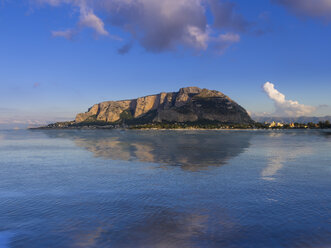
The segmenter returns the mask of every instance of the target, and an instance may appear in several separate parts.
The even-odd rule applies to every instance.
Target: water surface
[[[0,131],[0,247],[331,247],[331,136],[328,132],[310,130],[262,131],[151,131],[91,130],[41,130],[35,131],[20,130],[16,131]]]

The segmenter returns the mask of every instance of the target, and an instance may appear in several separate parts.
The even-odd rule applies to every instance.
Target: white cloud
[[[237,34],[231,33],[227,33],[225,34],[221,34],[219,37],[220,40],[226,42],[234,43],[235,42],[239,42],[240,40],[240,36]]]
[[[273,0],[273,2],[275,2],[284,6],[297,14],[302,15],[313,17],[321,18],[327,21],[331,21],[331,0]]]
[[[214,37],[210,39],[211,41],[212,46],[213,46],[215,51],[219,54],[223,54],[225,50],[231,46],[231,45],[240,41],[240,35],[235,33],[224,33],[226,34],[221,34],[217,37]]]
[[[93,29],[97,35],[109,36],[108,31],[104,27],[104,23],[99,17],[95,15],[92,6],[88,5],[94,1],[82,0],[29,0],[40,5],[47,4],[52,6],[57,7],[63,4],[69,4],[79,9],[79,21],[76,27],[68,29],[61,31],[52,31],[52,37],[63,37],[70,40],[74,37],[73,36],[80,32],[80,30],[86,27]]]
[[[83,5],[79,8],[81,8],[80,12],[80,18],[79,25],[83,27],[89,27],[95,30],[97,34],[101,35],[105,35],[105,36],[109,35],[108,31],[105,30],[103,21],[98,17],[94,14],[92,10],[87,8],[85,5]]]
[[[49,123],[55,123],[53,122],[72,120],[74,119],[74,115],[69,111],[58,112],[42,111],[32,111],[13,108],[1,108],[0,106],[0,124],[12,125],[13,124],[18,124],[41,125],[45,125]]]
[[[304,105],[299,103],[298,101],[288,100],[286,99],[285,95],[281,93],[276,89],[275,90],[274,84],[270,83],[271,82],[266,82],[263,87],[263,88],[265,92],[272,101],[273,99],[275,106],[275,113],[272,114],[276,116],[293,117],[306,116],[312,114],[316,109],[316,107]]]
[[[213,26],[217,28],[229,28],[233,30],[240,31],[247,31],[247,30],[252,24],[245,20],[242,15],[238,14],[235,10],[236,8],[236,4],[232,2],[228,1],[212,0],[207,0],[210,6],[210,9],[213,15],[214,19]]]
[[[63,37],[69,40],[73,39],[73,37],[75,34],[76,33],[75,30],[69,29],[62,31],[52,31],[51,33],[53,37]]]
[[[38,82],[35,82],[33,85],[33,88],[38,88],[42,85]]]
[[[189,43],[194,47],[195,47],[200,50],[206,50],[208,46],[209,35],[206,31],[202,30],[197,27],[193,26],[188,26],[188,33],[187,42]]]
[[[191,47],[196,50],[205,51],[210,47],[215,49],[219,53],[223,53],[229,46],[240,41],[240,36],[238,32],[245,32],[251,25],[246,21],[242,15],[236,12],[236,4],[225,0],[134,0],[30,0],[31,2],[43,5],[47,4],[51,6],[56,7],[66,4],[79,11],[79,19],[75,28],[52,32],[53,37],[62,37],[71,39],[84,28],[90,28],[94,30],[97,35],[106,36],[114,38],[106,29],[106,26],[118,28],[130,34],[131,36],[122,49],[118,50],[123,54],[129,51],[134,41],[136,41],[148,51],[155,52],[161,52],[167,50],[174,50],[179,46]],[[209,11],[213,16],[213,21],[208,21],[207,14]],[[99,14],[101,13],[106,22],[101,19]]]

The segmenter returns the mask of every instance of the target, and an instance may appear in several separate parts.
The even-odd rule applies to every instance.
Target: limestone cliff
[[[93,122],[97,121],[113,123],[120,122],[140,121],[138,123],[164,122],[187,122],[210,121],[215,121],[225,123],[253,123],[246,110],[222,93],[214,90],[202,89],[194,87],[181,88],[178,92],[162,93],[138,98],[133,100],[113,101],[108,101],[93,105],[86,113],[81,113],[76,116],[75,123]]]

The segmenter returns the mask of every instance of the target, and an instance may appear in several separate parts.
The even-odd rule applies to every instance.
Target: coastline
[[[129,124],[124,122],[107,123],[109,122],[82,122],[78,123],[74,121],[53,123],[46,126],[27,128],[33,130],[69,129],[74,130],[88,130],[105,129],[109,130],[113,129],[130,130],[309,130],[314,130],[331,129],[331,124],[327,121],[316,124],[312,123],[301,123],[281,124],[277,125],[266,123],[253,122],[245,123],[246,122],[238,123],[230,123],[210,121],[202,120],[204,121],[188,122],[167,122],[133,123]]]
[[[331,130],[330,128],[127,128],[121,127],[117,128],[101,127],[69,127],[63,128],[57,127],[53,128],[45,127],[34,127],[32,128],[26,128],[26,130],[122,130],[126,131],[131,130],[147,130],[156,131],[154,130],[161,131],[170,131],[168,130],[175,131],[275,131],[296,130],[315,130],[313,131],[320,130],[318,131],[325,130]]]

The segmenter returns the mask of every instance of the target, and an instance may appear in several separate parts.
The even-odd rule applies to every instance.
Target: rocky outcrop
[[[194,87],[181,88],[178,92],[162,93],[138,98],[133,100],[115,101],[108,101],[93,105],[86,113],[81,113],[77,115],[75,121],[76,123],[93,122],[99,121],[113,123],[127,121],[140,121],[140,123],[163,122],[187,122],[210,121],[215,121],[225,123],[253,123],[246,110],[222,93],[214,90],[202,89]]]

